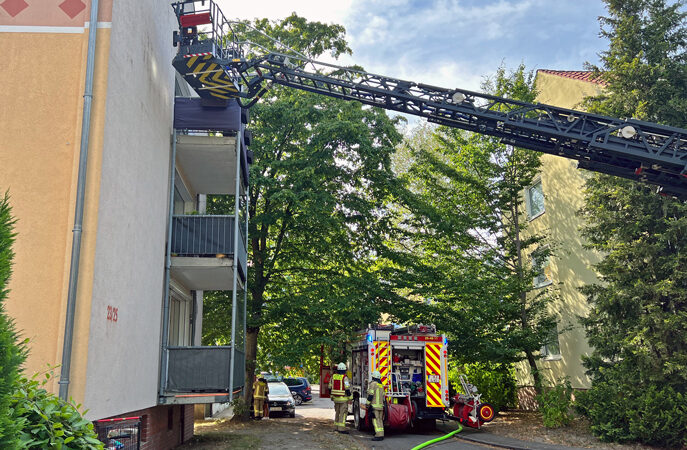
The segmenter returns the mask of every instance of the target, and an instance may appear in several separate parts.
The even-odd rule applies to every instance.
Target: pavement
[[[519,450],[582,450],[582,448],[561,446],[516,439],[498,435],[481,430],[464,427],[462,431],[445,440],[433,444],[427,448],[459,449],[470,450],[482,449],[486,446],[494,448],[501,448]],[[368,432],[361,432],[350,426],[349,430],[350,434],[361,447],[372,450],[395,450],[410,449],[425,442],[442,436],[456,429],[458,424],[451,421],[437,422],[437,430],[422,432],[387,432],[384,441],[371,441],[372,434]],[[327,398],[319,398],[319,386],[313,386],[313,400],[296,407],[296,419],[333,420],[334,413],[333,402]],[[216,419],[228,419],[232,417],[231,407],[230,407],[212,417]]]

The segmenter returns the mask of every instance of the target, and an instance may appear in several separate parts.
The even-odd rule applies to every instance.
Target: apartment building
[[[541,174],[524,193],[529,233],[545,234],[552,251],[551,256],[545,260],[538,260],[536,249],[528,256],[531,264],[540,268],[540,273],[534,280],[534,289],[556,289],[557,301],[550,306],[558,321],[557,328],[551,332],[550,340],[541,350],[542,358],[537,363],[546,384],[551,385],[565,378],[569,379],[573,388],[584,389],[591,387],[580,357],[590,353],[584,330],[577,317],[586,315],[588,308],[585,296],[580,293],[578,287],[598,281],[591,266],[600,260],[600,254],[583,248],[584,241],[578,230],[584,222],[575,214],[582,207],[584,180],[590,173],[577,168],[577,161],[543,153]],[[598,94],[603,86],[592,78],[591,72],[577,71],[538,70],[536,75],[537,101],[559,107],[581,110],[584,97]],[[527,363],[516,364],[520,403],[525,408],[532,406],[534,394],[533,381]]]
[[[170,3],[129,0],[47,0],[40,2],[0,0],[0,42],[7,59],[0,76],[0,190],[8,190],[17,224],[16,256],[7,309],[23,336],[29,339],[30,354],[23,370],[27,376],[57,366],[50,390],[83,405],[88,420],[139,416],[141,448],[170,448],[192,437],[194,404],[226,401],[243,386],[246,258],[246,200],[248,189],[248,155],[243,130],[247,117],[234,102],[225,108],[206,109],[197,98],[174,98],[192,95],[171,64],[176,51],[172,44],[172,32],[179,27]],[[203,298],[205,290],[226,290],[232,292],[234,344],[224,347],[201,347]],[[203,215],[206,194],[229,194],[236,198],[234,214],[227,216]],[[205,117],[189,125],[183,114]],[[79,205],[83,205],[83,221],[79,221]],[[95,21],[97,34],[88,33]]]

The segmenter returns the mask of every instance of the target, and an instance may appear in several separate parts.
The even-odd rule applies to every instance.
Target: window
[[[531,221],[545,212],[544,203],[544,197],[541,179],[534,184],[530,187],[526,189],[526,204],[528,216]]]
[[[173,346],[187,346],[191,345],[191,325],[192,303],[191,296],[173,286],[170,290],[169,332],[168,341],[168,345]]]
[[[549,332],[546,343],[541,349],[541,354],[544,358],[549,359],[555,359],[561,356],[560,350],[558,329],[556,325],[554,325]]]
[[[535,288],[538,288],[546,286],[552,283],[552,281],[548,254],[544,253],[541,249],[532,253],[531,260],[532,266],[536,273],[533,279],[533,284]]]

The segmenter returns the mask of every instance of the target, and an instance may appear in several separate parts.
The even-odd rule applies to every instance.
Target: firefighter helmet
[[[381,373],[377,370],[375,370],[372,374],[372,378],[375,379],[381,380]]]
[[[337,370],[341,370],[345,371],[347,368],[345,363],[342,362],[338,364],[337,369]]]

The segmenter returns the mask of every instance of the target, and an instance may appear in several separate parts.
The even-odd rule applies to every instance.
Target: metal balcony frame
[[[168,376],[169,350],[168,340],[170,311],[169,307],[170,297],[169,293],[171,273],[171,253],[174,201],[174,187],[176,168],[176,138],[178,133],[178,129],[173,129],[170,169],[170,190],[168,210],[168,223],[165,268],[161,350],[160,376],[158,386],[158,404],[170,403],[166,388]],[[241,167],[239,163],[241,155],[241,147],[244,137],[245,126],[242,122],[239,130],[237,131],[236,148],[237,161],[235,174],[234,231],[233,239],[234,245],[233,271],[231,339],[229,386],[234,386],[234,373],[236,369],[236,350],[235,346],[238,302],[238,295],[239,257],[236,253],[240,237],[242,241],[243,248],[247,250],[248,241],[246,236],[239,232],[241,180]],[[244,282],[243,291],[243,318],[242,331],[245,335],[246,326],[247,300],[247,290]],[[225,394],[219,393],[215,399],[219,401],[227,401],[226,396],[231,400],[240,390]],[[188,394],[191,396],[175,403],[194,403],[195,394]],[[248,205],[249,190],[247,186],[244,191],[246,210]],[[245,229],[248,230],[248,211],[245,215]],[[246,354],[246,340],[244,335],[243,344],[243,354]],[[241,370],[245,371],[245,355],[242,359]],[[244,277],[247,277],[247,267],[244,263]]]

